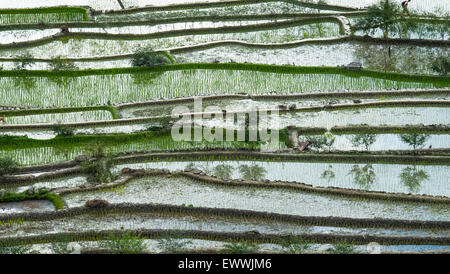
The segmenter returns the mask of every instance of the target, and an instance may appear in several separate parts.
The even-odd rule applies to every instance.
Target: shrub
[[[143,48],[134,53],[131,61],[133,66],[138,67],[152,67],[170,64],[173,63],[173,57],[171,57],[168,53],[162,52],[156,52],[154,51],[150,48]]]
[[[250,254],[255,253],[259,250],[259,246],[252,244],[244,242],[242,243],[229,243],[224,245],[224,252],[228,254]]]
[[[15,161],[9,157],[0,157],[0,176],[7,174],[13,173],[16,171],[17,171],[19,164]]]
[[[74,134],[74,129],[68,126],[57,123],[59,124],[55,124],[52,128],[53,131],[57,136],[62,137],[73,136]]]
[[[101,243],[100,246],[113,252],[119,254],[136,254],[143,253],[147,247],[140,235],[133,235],[129,232],[124,232],[118,235],[110,233],[107,240]]]

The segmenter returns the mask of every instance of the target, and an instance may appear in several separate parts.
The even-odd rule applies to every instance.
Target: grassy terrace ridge
[[[62,6],[57,7],[44,7],[34,8],[12,9],[0,9],[0,16],[3,15],[34,15],[55,14],[81,14],[84,21],[88,21],[89,17],[87,13],[87,7],[80,7]]]
[[[157,67],[132,67],[104,69],[91,69],[71,71],[25,70],[0,70],[0,77],[53,77],[57,76],[68,77],[75,77],[95,75],[107,75],[126,74],[150,72],[160,72],[184,70],[229,70],[252,71],[291,74],[335,74],[353,77],[368,77],[389,80],[404,82],[414,82],[431,83],[436,84],[442,87],[450,87],[450,76],[415,75],[392,72],[384,72],[364,69],[356,71],[341,67],[311,67],[289,66],[258,64],[232,63],[222,63],[218,64],[212,63],[185,63],[183,64],[177,64],[165,65]]]
[[[0,15],[5,14],[37,14],[56,13],[82,13],[86,14],[86,21],[87,19],[87,15],[86,8],[84,7],[58,6],[60,7],[48,7],[32,8],[10,9],[0,9]]]
[[[120,115],[117,109],[114,106],[105,105],[101,106],[97,106],[75,107],[51,108],[30,109],[10,110],[0,110],[0,116],[8,117],[19,116],[35,115],[44,114],[69,113],[74,112],[79,112],[99,110],[109,111],[114,119],[119,119]]]
[[[301,1],[287,0],[231,0],[227,1],[223,1],[198,3],[192,3],[174,4],[162,6],[150,6],[133,8],[129,8],[118,10],[108,10],[106,11],[92,10],[92,15],[105,14],[127,14],[146,11],[171,11],[175,10],[198,9],[216,8],[220,7],[243,6],[248,5],[265,3],[282,2],[286,3],[300,6],[310,8],[325,10],[338,11],[363,11],[364,9],[333,5],[323,4],[319,4]]]

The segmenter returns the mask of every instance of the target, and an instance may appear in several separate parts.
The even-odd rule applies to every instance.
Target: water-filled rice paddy
[[[83,207],[88,200],[103,199],[111,203],[150,203],[183,206],[191,208],[205,207],[248,210],[304,216],[375,218],[450,222],[450,210],[444,198],[450,198],[448,157],[449,134],[442,131],[442,126],[449,126],[446,103],[448,95],[444,89],[430,96],[377,97],[363,96],[275,100],[256,99],[205,101],[204,106],[213,106],[230,111],[250,110],[254,107],[287,109],[320,106],[324,109],[282,112],[281,119],[263,118],[260,125],[278,129],[289,126],[323,128],[358,125],[391,127],[386,133],[374,135],[375,141],[365,148],[352,138],[360,136],[360,129],[341,135],[325,133],[335,140],[332,145],[301,152],[280,142],[273,153],[293,154],[285,159],[305,159],[310,156],[318,161],[269,159],[250,160],[235,156],[219,157],[211,156],[182,162],[176,156],[220,148],[234,150],[245,147],[245,154],[263,146],[248,142],[174,141],[170,135],[155,133],[155,128],[166,125],[165,121],[142,120],[127,124],[122,121],[107,123],[99,122],[113,119],[170,115],[173,107],[181,105],[193,108],[191,103],[123,107],[119,104],[188,96],[226,94],[293,94],[313,92],[360,91],[448,88],[448,84],[436,62],[448,56],[448,1],[412,1],[408,9],[421,17],[416,26],[402,21],[388,36],[394,40],[373,39],[366,43],[346,39],[356,21],[366,15],[364,8],[378,1],[327,0],[328,4],[342,7],[328,7],[317,0],[294,3],[284,1],[195,8],[151,8],[146,5],[157,6],[220,0],[50,0],[42,1],[0,2],[0,72],[0,98],[0,174],[4,174],[9,158],[22,166],[73,160],[97,151],[90,165],[97,163],[104,153],[126,157],[110,169],[115,180],[123,168],[168,169],[173,172],[195,168],[209,175],[227,179],[225,184],[217,185],[179,175],[150,176],[132,180],[117,188],[61,195],[66,208]],[[49,233],[70,233],[111,230],[136,231],[141,229],[188,230],[298,235],[304,234],[413,237],[423,245],[400,245],[390,242],[379,246],[381,252],[450,252],[449,245],[433,245],[423,242],[424,237],[437,237],[448,243],[449,229],[416,229],[397,227],[359,228],[343,222],[342,227],[303,225],[259,219],[215,216],[187,210],[177,213],[118,213],[77,215],[53,220],[28,221],[21,218],[0,223],[0,242],[22,236],[46,237]],[[132,69],[114,70],[132,66],[132,54],[143,47],[168,51],[174,55],[175,63],[215,63],[215,69],[193,69],[156,72],[131,73]],[[20,176],[38,176],[33,182],[10,183],[8,177],[0,175],[0,201],[7,191],[23,192],[32,188],[93,187],[96,172],[46,179],[38,177],[50,173],[34,168],[29,172],[14,174]],[[341,188],[339,195],[280,188],[245,187],[235,182],[242,179],[266,182],[279,180],[303,183],[317,187]],[[0,216],[11,213],[22,214],[56,211],[54,204],[46,200],[27,200],[15,202],[0,202]],[[348,190],[381,191],[393,194],[427,195],[437,203],[350,197]],[[414,125],[418,131],[432,133],[416,147],[405,143],[392,128]],[[55,6],[85,6],[76,12],[34,13],[13,14],[1,9]],[[73,137],[56,137],[57,129],[48,125],[39,130],[35,124],[97,122],[100,126],[76,126]],[[224,249],[226,242],[211,240],[191,239],[184,252],[197,252],[202,249]],[[244,30],[238,27],[292,20],[301,18],[328,17],[323,21],[307,21],[279,27]],[[153,152],[173,153],[163,161],[125,160],[129,151],[138,154]],[[225,63],[273,64],[281,66],[270,71],[303,71],[298,74],[239,70],[264,67],[248,65],[232,67]],[[355,61],[361,63],[363,71],[338,74],[319,67],[338,67]],[[49,110],[38,112],[27,108],[95,106],[109,106],[87,111]],[[58,253],[53,242],[29,245],[34,253]],[[71,240],[77,254],[83,248],[98,248],[100,243],[86,239]],[[159,239],[145,239],[145,252],[166,252]],[[261,252],[288,252],[278,243],[257,244]],[[441,102],[392,106],[387,100],[432,100]],[[304,252],[327,253],[337,245],[313,244]],[[235,124],[205,118],[196,124],[233,128]],[[42,43],[24,43],[60,33],[67,22],[72,35],[59,35]],[[180,48],[233,39],[234,43],[186,50]],[[354,252],[371,253],[370,245],[351,245]],[[327,153],[352,156],[332,162],[325,159]],[[400,39],[431,39],[436,41],[421,41],[419,46]],[[381,107],[367,107],[362,104],[382,101],[388,104]],[[329,110],[335,104],[351,104],[352,108]],[[27,76],[27,70],[62,70],[67,72],[31,72]],[[270,48],[270,44],[288,43],[302,41],[294,46],[283,45]],[[112,70],[89,73],[81,70],[102,68]],[[435,131],[419,128],[423,126],[441,125]],[[0,245],[0,254],[14,250]],[[375,30],[372,37],[383,37],[384,33]],[[304,141],[312,136],[300,135],[299,140]],[[73,62],[63,63],[68,56]],[[225,34],[223,27],[233,30]],[[144,9],[119,11],[139,7]],[[357,30],[355,35],[366,35]],[[103,167],[110,168],[106,160]]]
[[[448,119],[447,108],[437,108],[406,107],[404,108],[374,108],[351,110],[327,111],[314,112],[284,113],[277,115],[270,114],[265,117],[261,116],[260,121],[260,126],[264,128],[274,128],[281,129],[292,125],[304,127],[324,127],[329,129],[336,126],[360,125],[360,121],[366,121],[363,123],[371,126],[392,125],[417,125],[421,124],[428,125],[434,125],[439,124],[448,125]],[[235,128],[242,125],[245,121],[240,121],[237,123],[218,118],[204,119],[193,119],[197,124],[212,127]],[[393,121],[392,117],[397,117]]]
[[[276,43],[282,43],[309,38],[330,37],[335,37],[339,35],[339,26],[335,23],[319,23],[295,27],[290,27],[279,29],[255,31],[248,32],[220,33],[215,34],[212,30],[210,34],[191,35],[187,32],[180,36],[180,34],[174,34],[173,37],[150,39],[141,38],[137,40],[117,39],[112,38],[107,40],[93,37],[83,38],[73,38],[61,39],[49,42],[43,45],[31,47],[27,50],[34,56],[45,57],[50,58],[60,56],[81,57],[113,55],[131,53],[142,47],[150,47],[154,49],[165,49],[193,45],[210,42],[228,40],[234,40],[252,43],[263,43],[267,44]],[[16,56],[21,54],[24,49],[18,48],[16,49],[1,49],[2,56]],[[111,30],[117,32],[117,28]],[[36,31],[26,31],[29,32],[36,33]],[[141,28],[137,26],[137,31]]]
[[[70,77],[1,77],[0,82],[0,95],[7,98],[10,105],[43,107],[86,106],[113,103],[111,104],[139,101],[146,101],[156,98],[170,98],[184,96],[245,93],[250,94],[262,94],[272,92],[283,94],[313,91],[402,89],[411,88],[434,88],[434,84],[428,83],[403,82],[365,77],[352,77],[340,75],[324,74],[286,74],[250,71],[226,70],[183,70],[175,71],[145,73]]]
[[[124,167],[141,168],[166,168],[172,171],[183,170],[188,167],[194,167],[203,171],[207,174],[230,179],[269,180],[293,181],[323,187],[335,187],[376,191],[381,191],[393,193],[411,193],[450,197],[450,191],[447,185],[447,179],[450,174],[450,168],[445,166],[402,165],[386,164],[363,164],[321,163],[294,162],[236,161],[207,161],[203,162],[154,162],[118,165],[115,169],[119,170]]]
[[[65,195],[64,198],[69,207],[81,206],[88,200],[96,198],[104,199],[114,203],[128,202],[139,203],[157,203],[177,205],[191,205],[199,207],[234,208],[306,216],[334,216],[358,218],[389,218],[415,220],[450,220],[450,209],[446,206],[438,205],[412,204],[353,199],[297,192],[297,191],[267,189],[245,188],[241,187],[237,188],[225,186],[216,186],[201,184],[188,179],[178,178],[153,177],[149,178],[138,179],[126,185],[121,192],[114,191],[101,193],[89,192]]]
[[[79,122],[89,121],[110,120],[114,119],[109,111],[101,111],[97,110],[95,111],[89,111],[75,112],[61,113],[41,114],[21,116],[11,116],[7,118],[8,124],[27,124],[50,123],[56,123]]]

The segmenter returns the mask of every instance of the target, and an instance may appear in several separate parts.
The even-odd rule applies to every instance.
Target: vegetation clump
[[[278,242],[283,248],[283,249],[286,253],[295,254],[301,253],[306,251],[306,250],[310,249],[311,245],[301,237],[295,237],[291,236],[286,239],[282,239]]]
[[[58,123],[59,124],[55,124],[52,128],[53,132],[59,137],[64,137],[73,136],[74,134],[74,129],[71,127]]]
[[[439,57],[431,64],[431,68],[434,72],[438,73],[443,76],[447,76],[450,71],[450,59],[442,56],[440,57]]]
[[[341,242],[334,244],[331,248],[327,249],[328,252],[334,254],[347,254],[356,253],[356,250],[354,246],[344,241],[342,242]]]
[[[322,149],[325,147],[330,151],[335,141],[335,137],[330,133],[325,133],[325,134],[318,136],[310,136],[302,138],[302,141],[308,141],[312,144],[309,145],[313,148],[318,149]]]
[[[99,199],[92,199],[94,200],[90,200],[86,201],[85,206],[85,207],[94,208],[103,208],[108,206],[109,204],[109,202],[105,200]]]
[[[169,53],[165,52],[156,52],[152,50],[154,49],[148,48],[143,48],[134,53],[131,62],[133,66],[138,67],[154,67],[158,66],[171,64],[175,62],[173,58]]]
[[[18,70],[24,70],[28,67],[29,67],[35,63],[33,56],[30,52],[26,51],[24,53],[18,56],[17,55],[17,60],[15,63],[15,68]]]
[[[229,243],[224,245],[224,249],[223,251],[228,254],[251,254],[255,253],[259,250],[259,246],[255,244],[244,242],[240,243],[236,243],[232,242],[234,243]]]
[[[16,202],[30,200],[48,200],[52,202],[56,210],[62,209],[64,206],[64,200],[58,195],[52,192],[49,192],[47,189],[43,188],[38,189],[33,187],[26,190],[22,192],[17,193],[13,192],[0,191],[0,202]]]
[[[59,56],[52,59],[49,65],[51,69],[55,71],[68,70],[74,70],[78,69],[76,65],[71,61],[66,59],[64,59]]]
[[[129,232],[123,232],[117,235],[110,233],[107,240],[101,243],[100,246],[116,254],[136,254],[143,253],[147,247],[143,239],[140,234],[136,235],[133,235]]]
[[[30,253],[31,249],[31,245],[24,245],[12,246],[0,245],[0,254],[10,254],[14,255],[21,254],[26,254]]]
[[[19,165],[16,161],[9,157],[0,157],[0,176],[7,174],[13,173],[17,171]]]
[[[87,159],[82,162],[82,167],[83,171],[88,175],[88,181],[95,183],[109,183],[113,181],[115,176],[113,174],[111,170],[113,165],[112,157],[110,155],[106,154],[102,146],[98,145],[90,148],[91,153],[91,157]]]

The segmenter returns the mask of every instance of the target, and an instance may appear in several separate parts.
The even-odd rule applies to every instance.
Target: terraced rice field
[[[433,1],[431,6],[412,0],[407,11],[392,1],[393,18],[384,25],[367,26],[368,20],[375,20],[369,5],[383,6],[383,1],[319,1],[117,0],[90,1],[64,0],[0,2],[0,253],[404,253],[450,253],[450,129],[449,32],[450,1]],[[116,247],[122,239],[130,244],[126,249]]]

